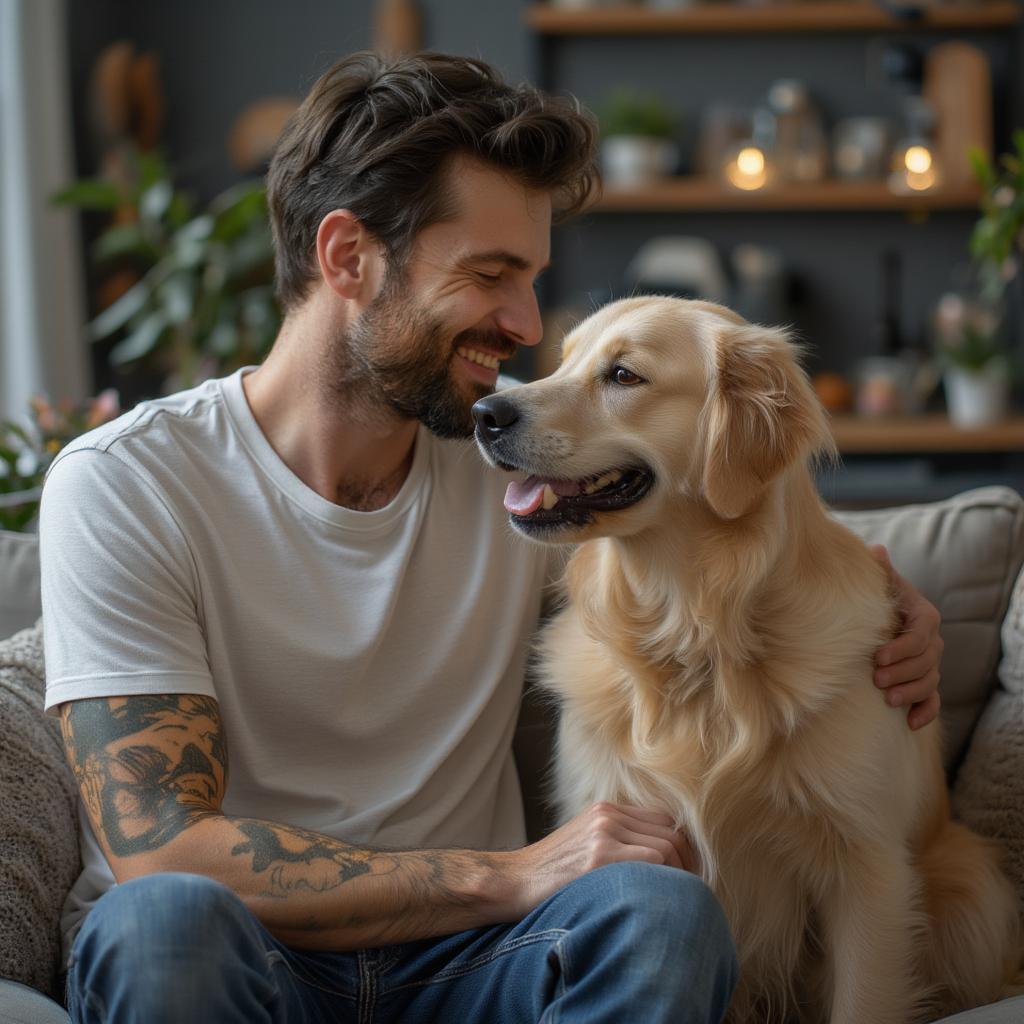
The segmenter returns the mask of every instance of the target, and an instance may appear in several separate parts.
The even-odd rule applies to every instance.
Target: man
[[[319,80],[282,137],[268,179],[284,325],[264,365],[139,408],[69,447],[49,472],[41,525],[48,689],[82,793],[84,873],[67,906],[69,1007],[75,1020],[129,1021],[439,1020],[719,1021],[736,978],[732,944],[717,902],[692,873],[687,842],[658,810],[602,804],[527,847],[511,744],[527,647],[545,578],[544,550],[513,540],[503,520],[503,478],[482,466],[469,444],[472,402],[494,388],[499,361],[542,335],[533,283],[548,261],[552,209],[578,209],[595,182],[593,125],[571,105],[506,85],[483,63],[427,54],[387,64],[363,53],[340,62]],[[936,712],[937,614],[908,590],[908,633],[887,648],[898,689],[926,720]]]

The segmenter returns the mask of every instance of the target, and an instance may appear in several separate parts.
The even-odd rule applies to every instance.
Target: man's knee
[[[720,904],[708,886],[696,875],[676,868],[631,861],[607,865],[581,876],[573,885],[579,887],[585,896],[592,896],[608,907],[626,912],[639,912],[652,917],[663,917],[670,920],[692,919],[713,927],[727,927]]]
[[[165,873],[141,877],[109,889],[90,912],[73,946],[68,979],[68,999],[73,1019],[121,1019],[175,1022],[201,1020],[204,1013],[224,1015],[223,1000],[257,1008],[245,1019],[256,1021],[278,993],[267,959],[260,926],[238,897],[225,886],[201,875]]]
[[[97,903],[87,917],[75,944],[76,953],[103,952],[121,959],[138,959],[144,962],[151,955],[181,947],[193,950],[201,956],[201,950],[219,945],[226,937],[237,939],[250,923],[249,912],[239,898],[227,887],[205,876],[182,873],[158,873],[137,878],[113,887]]]
[[[605,866],[583,875],[573,883],[579,900],[603,919],[603,927],[617,928],[632,934],[641,946],[658,945],[665,947],[698,946],[714,957],[733,964],[735,960],[734,943],[721,905],[708,886],[697,875],[675,868],[638,862],[624,862]]]

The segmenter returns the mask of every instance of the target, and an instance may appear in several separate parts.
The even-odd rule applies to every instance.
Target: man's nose
[[[527,346],[533,346],[539,343],[543,335],[543,325],[536,293],[531,285],[527,293],[520,296],[519,301],[509,304],[498,311],[496,319],[500,329],[512,337],[520,344]]]
[[[495,440],[504,432],[511,428],[519,420],[519,413],[514,403],[499,393],[495,393],[476,402],[471,409],[479,431],[487,440]]]

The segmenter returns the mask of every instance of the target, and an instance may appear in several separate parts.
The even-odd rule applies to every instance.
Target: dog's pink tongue
[[[504,501],[504,506],[507,511],[517,515],[529,515],[542,505],[543,493],[546,481],[542,478],[531,476],[522,482],[514,481],[508,485]]]
[[[553,479],[530,476],[521,482],[514,481],[508,485],[504,501],[505,510],[518,515],[529,515],[538,509],[543,501],[545,485],[550,485],[554,493],[560,497],[580,494],[580,485],[578,481]]]

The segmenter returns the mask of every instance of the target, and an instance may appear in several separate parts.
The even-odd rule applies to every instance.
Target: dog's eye
[[[643,379],[633,372],[622,366],[614,366],[611,371],[610,377],[615,383],[626,386],[630,386],[643,383]]]

